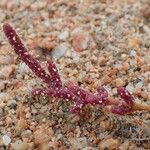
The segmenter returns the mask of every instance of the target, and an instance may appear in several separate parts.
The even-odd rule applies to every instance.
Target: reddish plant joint
[[[118,95],[124,100],[124,101],[119,104],[118,106],[114,106],[111,108],[111,112],[117,114],[123,115],[123,114],[131,112],[133,108],[134,103],[134,99],[130,93],[123,87],[119,87],[117,90]]]
[[[67,86],[63,85],[59,74],[55,64],[52,60],[48,60],[47,63],[49,74],[42,68],[39,62],[30,55],[21,40],[16,32],[10,24],[7,23],[3,25],[3,30],[8,40],[8,41],[13,48],[16,53],[20,58],[23,62],[25,62],[28,67],[34,72],[37,77],[41,78],[43,82],[47,84],[47,88],[41,88],[33,89],[32,93],[34,97],[35,96],[39,96],[39,95],[43,96],[47,96],[59,98],[63,99],[68,101],[69,100],[73,101],[74,104],[70,107],[70,112],[76,112],[80,110],[83,106],[87,104],[96,105],[102,105],[104,106],[109,104],[108,98],[108,94],[107,90],[103,87],[98,87],[96,93],[92,93],[87,91],[83,89],[78,86],[71,85]],[[111,108],[111,112],[116,114],[123,115],[132,111],[133,109],[134,100],[131,94],[123,87],[119,87],[117,90],[118,94],[122,99],[123,101],[118,105],[112,106]]]

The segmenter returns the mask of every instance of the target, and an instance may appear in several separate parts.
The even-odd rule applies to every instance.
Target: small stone
[[[127,140],[119,146],[119,150],[128,150],[129,145],[129,141]]]
[[[7,102],[7,106],[12,108],[12,107],[16,106],[16,100],[10,100]]]
[[[34,137],[34,143],[37,145],[44,145],[42,144],[48,143],[48,142],[53,135],[54,134],[52,128],[47,127],[49,128],[43,126],[39,126],[41,127],[39,128],[35,131],[33,135]]]
[[[149,5],[144,6],[141,10],[141,15],[147,19],[150,19],[150,9]]]
[[[26,118],[29,119],[32,117],[31,113],[29,111],[26,115]]]
[[[65,56],[66,52],[70,49],[69,48],[67,44],[62,44],[56,47],[55,48],[51,53],[52,57],[56,59],[58,59],[64,56]]]
[[[150,55],[146,55],[144,58],[144,61],[148,64],[150,64]]]
[[[80,121],[80,117],[81,116],[77,115],[75,116],[71,119],[71,123],[75,123]]]
[[[30,71],[29,67],[23,62],[21,62],[18,67],[18,70],[17,70],[21,75],[26,74],[28,74]]]
[[[6,117],[6,122],[7,126],[11,125],[13,122],[13,121],[10,117]]]
[[[87,141],[86,137],[82,137],[78,138],[70,138],[69,140],[72,145],[74,148],[75,149],[82,149],[87,145]]]
[[[47,27],[51,26],[50,25],[50,21],[49,20],[45,20],[44,22],[44,26]]]
[[[0,81],[0,91],[4,89],[5,87],[5,83],[2,81]]]
[[[9,145],[11,142],[11,140],[9,136],[8,135],[4,135],[2,138],[4,145]]]
[[[138,39],[129,39],[129,46],[135,49],[138,49],[141,45],[142,42]]]
[[[13,149],[16,150],[27,150],[28,146],[26,142],[19,140],[16,141],[16,142],[12,144]]]
[[[46,1],[38,1],[30,5],[31,9],[36,10],[38,10],[46,7],[47,3]]]
[[[104,131],[109,129],[110,127],[110,123],[107,119],[106,121],[101,121],[100,124],[101,129],[104,130]]]
[[[19,119],[17,123],[16,128],[17,131],[21,131],[22,129],[26,129],[28,126],[27,122],[24,118],[20,118],[22,119]]]
[[[22,138],[28,138],[32,136],[32,134],[31,130],[26,130],[22,132],[21,135]]]
[[[7,55],[1,55],[0,58],[0,64],[13,64],[15,61],[13,56]]]
[[[141,97],[146,100],[148,98],[148,94],[144,91],[141,92]]]
[[[135,50],[131,50],[130,52],[129,50],[129,56],[134,57],[136,56],[136,51]]]
[[[147,100],[150,101],[150,95],[149,93]]]
[[[101,81],[102,84],[105,85],[103,84],[108,84],[112,81],[111,77],[110,77],[106,75],[106,76],[103,77]]]
[[[86,49],[88,47],[89,37],[88,39],[88,34],[81,30],[81,29],[78,28],[76,29],[72,32],[72,45],[75,51],[79,52]]]
[[[10,75],[12,75],[14,71],[14,67],[12,66],[6,66],[0,70],[0,77],[1,79],[5,79],[10,77]]]
[[[119,79],[114,80],[115,84],[115,88],[116,87],[124,86],[125,84],[125,83],[122,79],[118,78]]]
[[[129,84],[126,86],[126,89],[131,93],[133,93],[134,89],[133,85]]]
[[[142,88],[143,86],[143,81],[139,81],[135,86],[137,87],[135,88]]]
[[[109,138],[111,139],[106,139],[101,142],[100,145],[100,149],[104,150],[105,149],[114,150],[112,149],[117,149],[118,148],[119,142],[117,139]]]
[[[144,40],[144,44],[146,48],[150,48],[150,38]]]
[[[70,31],[67,30],[63,31],[63,32],[59,34],[58,38],[63,41],[66,41],[69,36],[69,32]]]
[[[78,53],[74,51],[70,54],[73,56],[71,56],[73,60],[74,63],[78,63],[80,59],[80,57]]]
[[[1,92],[0,95],[0,102],[2,102],[6,100],[9,95],[8,94],[8,93]]]

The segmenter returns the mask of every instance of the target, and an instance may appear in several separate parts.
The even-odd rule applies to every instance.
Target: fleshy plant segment
[[[131,112],[133,108],[134,103],[134,99],[130,93],[123,87],[119,87],[117,90],[118,95],[125,101],[122,101],[118,106],[114,106],[111,108],[111,112],[115,113],[116,114],[123,114]]]
[[[102,105],[104,106],[109,105],[108,94],[107,90],[103,87],[98,87],[96,92],[92,93],[83,89],[78,86],[72,85],[63,85],[59,74],[55,64],[52,60],[48,60],[47,63],[49,74],[43,69],[39,62],[30,55],[21,40],[16,32],[11,25],[7,23],[3,25],[3,30],[8,40],[8,41],[13,48],[16,53],[23,62],[25,62],[28,67],[34,72],[37,77],[41,78],[44,83],[46,83],[47,87],[37,88],[32,91],[33,96],[39,96],[39,95],[43,96],[47,96],[59,98],[63,99],[68,101],[69,100],[73,102],[73,104],[70,108],[70,112],[76,112],[80,110],[83,106],[87,104],[96,105]],[[117,90],[118,94],[120,97],[122,101],[117,105],[112,106],[110,110],[113,113],[121,115],[131,112],[133,109],[134,100],[131,94],[123,87],[119,87]]]
[[[21,40],[13,28],[8,24],[4,24],[3,26],[3,30],[10,44],[13,48],[18,56],[19,56],[22,61],[26,63],[31,70],[35,73],[35,75],[42,79],[45,83],[49,83],[49,78],[50,78],[49,76],[41,66],[36,59],[33,58],[27,51],[27,50],[24,45],[21,41]]]

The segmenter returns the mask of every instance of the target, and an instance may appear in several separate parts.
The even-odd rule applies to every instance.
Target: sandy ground
[[[133,95],[136,102],[150,105],[150,0],[76,0],[72,1],[66,0],[11,0],[0,0],[0,25],[6,22],[11,23],[17,30],[32,55],[38,59],[45,69],[45,61],[49,58],[54,60],[58,68],[61,78],[64,83],[71,81],[92,92],[95,90],[98,85],[102,85],[108,90],[110,97],[117,98],[116,88],[120,86],[125,86]],[[105,108],[98,106],[93,106],[89,105],[83,108],[79,113],[71,114],[68,110],[70,102],[66,102],[60,99],[48,97],[33,97],[31,93],[32,89],[44,86],[41,80],[37,78],[25,64],[19,60],[4,36],[1,27],[0,34],[0,130],[0,150],[96,150],[141,150],[150,149],[150,115],[149,111],[136,111],[130,114],[122,116],[118,116],[111,113]]]

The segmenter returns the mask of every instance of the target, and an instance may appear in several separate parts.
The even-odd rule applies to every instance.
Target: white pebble
[[[131,57],[135,57],[136,55],[136,51],[135,50],[131,50],[129,53],[129,54]]]
[[[143,81],[141,81],[136,84],[136,88],[142,88],[143,84]]]
[[[52,52],[51,54],[53,58],[58,59],[64,56],[65,56],[66,52],[69,50],[69,46],[68,48],[67,44],[62,44],[56,47],[55,48]]]
[[[72,53],[72,58],[74,63],[78,63],[80,59],[79,53],[78,53],[74,51]]]
[[[18,72],[21,74],[28,74],[30,70],[28,66],[23,62],[21,62],[18,67]]]
[[[69,32],[70,31],[67,30],[63,31],[63,32],[59,34],[58,38],[61,40],[66,41],[69,36]]]
[[[129,84],[126,86],[126,89],[131,93],[133,93],[134,88],[133,85]]]
[[[8,135],[4,135],[2,138],[4,145],[9,145],[11,141],[10,137]]]

